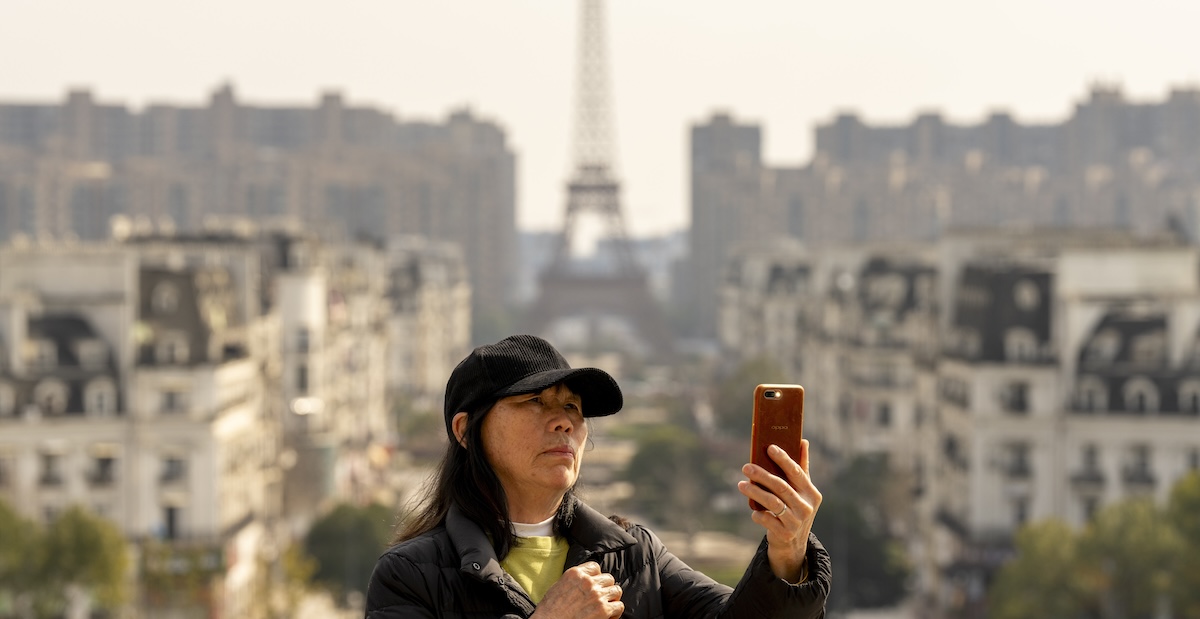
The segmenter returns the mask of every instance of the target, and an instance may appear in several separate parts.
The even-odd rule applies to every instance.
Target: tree
[[[1151,499],[1132,499],[1110,505],[1101,511],[1080,538],[1080,555],[1083,576],[1097,595],[1096,602],[1102,614],[1108,616],[1151,617],[1166,599],[1177,562],[1180,543],[1179,535],[1169,523],[1163,510],[1157,509]]]
[[[853,584],[847,587],[835,587],[833,603],[837,608],[876,608],[895,604],[903,598],[911,569],[907,562],[901,541],[889,531],[887,514],[898,513],[888,505],[889,488],[897,483],[888,472],[886,464],[882,459],[861,457],[850,462],[824,490],[822,504],[816,515],[813,528],[831,555],[836,581]]]
[[[754,390],[758,384],[788,382],[775,362],[765,358],[760,358],[747,361],[736,368],[732,374],[720,381],[714,399],[714,415],[716,419],[717,427],[733,436],[748,438],[751,433],[753,398]]]
[[[341,603],[345,603],[347,596],[353,592],[364,593],[377,559],[386,548],[391,536],[394,513],[384,506],[374,503],[365,507],[343,504],[337,506],[330,512],[315,522],[305,538],[305,550],[318,564],[313,580],[329,589]]]
[[[989,617],[996,619],[1026,619],[1032,617],[1052,617],[1071,618],[1079,616],[1086,604],[1087,594],[1080,576],[1080,562],[1077,539],[1071,528],[1061,521],[1051,520],[1024,527],[1016,536],[1016,558],[1001,568],[989,592]]]
[[[78,506],[73,506],[54,519],[47,529],[42,542],[44,560],[41,571],[42,582],[56,584],[59,591],[69,588],[76,588],[86,591],[101,608],[115,608],[125,601],[128,594],[129,558],[124,537],[114,524]]]
[[[1178,569],[1175,570],[1171,596],[1173,609],[1176,615],[1182,617],[1200,617],[1200,471],[1194,471],[1178,482],[1172,490],[1167,510],[1167,518],[1180,537],[1183,547],[1180,553]]]
[[[38,532],[34,523],[22,517],[7,505],[4,501],[0,500],[0,607],[4,606],[5,599],[11,604],[18,594],[26,592],[31,586],[36,575],[29,570],[28,563],[35,550]]]
[[[1000,619],[1035,616],[1058,617],[1200,617],[1200,518],[1200,473],[1192,473],[1176,483],[1165,510],[1146,498],[1128,499],[1105,507],[1083,531],[1075,532],[1060,522],[1033,523],[1016,534],[1016,556],[1000,570],[989,592],[991,615]]]
[[[721,490],[723,485],[719,462],[713,460],[695,433],[678,426],[658,426],[646,430],[637,439],[638,449],[621,476],[633,485],[633,493],[627,504],[630,509],[655,522],[680,525],[687,532],[696,531],[713,495]]]

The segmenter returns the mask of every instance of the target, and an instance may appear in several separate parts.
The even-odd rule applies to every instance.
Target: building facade
[[[379,241],[401,233],[456,243],[464,254],[478,307],[509,304],[516,282],[515,159],[501,127],[460,110],[439,123],[402,120],[381,109],[348,105],[338,93],[326,93],[315,106],[265,107],[241,103],[230,86],[216,89],[206,106],[150,105],[141,110],[96,101],[89,91],[72,91],[62,104],[0,104],[0,240],[51,238],[107,239],[112,216],[125,215],[135,221],[168,222],[179,230],[196,232],[213,216],[262,220],[293,219],[332,236],[369,238]]]
[[[1017,234],[998,232],[952,235],[935,244],[914,248],[871,246],[808,254],[784,247],[740,254],[727,265],[722,307],[725,351],[732,358],[769,357],[807,388],[805,433],[819,456],[835,465],[857,456],[884,458],[896,484],[909,490],[888,519],[892,532],[906,540],[915,570],[919,605],[950,617],[981,603],[986,580],[1011,555],[1013,534],[1026,523],[1053,517],[1082,528],[1104,505],[1142,495],[1164,503],[1174,482],[1200,466],[1200,380],[1196,365],[1200,334],[1200,251],[1169,236],[1144,240],[1127,233],[1048,231]]]
[[[869,125],[849,112],[815,128],[815,153],[806,165],[792,168],[769,165],[761,159],[761,128],[718,114],[691,129],[691,232],[688,261],[688,288],[679,297],[696,317],[689,326],[698,335],[715,336],[720,270],[733,251],[791,237],[812,249],[825,249],[845,244],[927,242],[961,230],[998,227],[1119,228],[1147,237],[1166,227],[1191,240],[1200,238],[1200,91],[1176,88],[1159,102],[1130,102],[1117,87],[1096,86],[1065,121],[1049,124],[1021,124],[1006,114],[996,113],[978,125],[953,124],[929,112],[902,126]]]

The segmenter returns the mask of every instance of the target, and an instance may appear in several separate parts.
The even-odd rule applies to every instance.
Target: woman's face
[[[514,512],[556,507],[562,496],[576,481],[582,458],[582,448],[588,435],[580,397],[560,383],[539,393],[510,396],[498,401],[483,420],[482,437],[485,455],[501,482]]]

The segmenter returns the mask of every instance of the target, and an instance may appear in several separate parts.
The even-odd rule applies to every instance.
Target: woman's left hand
[[[766,529],[769,563],[774,574],[791,583],[797,583],[803,575],[807,544],[815,515],[823,496],[813,484],[809,474],[809,442],[803,439],[799,464],[782,449],[772,444],[768,449],[768,455],[783,469],[786,479],[781,478],[754,464],[745,464],[742,470],[749,479],[738,482],[738,490],[745,495],[770,511],[753,511],[751,518]]]

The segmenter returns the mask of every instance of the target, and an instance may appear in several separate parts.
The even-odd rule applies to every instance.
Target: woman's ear
[[[468,420],[468,412],[459,412],[452,418],[452,429],[457,440],[463,448],[467,448],[465,436]]]

